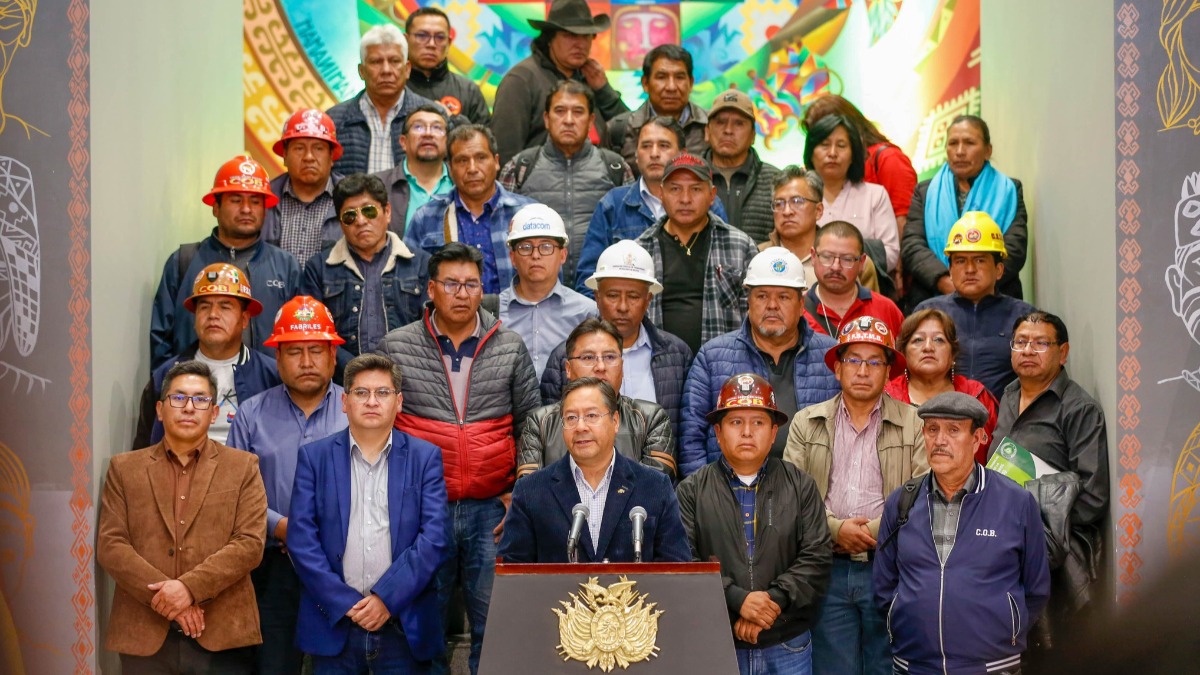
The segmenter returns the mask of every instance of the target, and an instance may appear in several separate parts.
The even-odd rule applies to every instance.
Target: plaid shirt
[[[703,283],[701,341],[706,342],[718,336],[738,329],[747,312],[747,296],[742,284],[748,263],[758,252],[757,244],[747,235],[710,212],[708,227],[712,228],[707,269]],[[668,220],[665,216],[635,240],[654,258],[655,277],[665,284],[680,282],[663,278],[663,260],[658,234]],[[655,326],[662,327],[661,293],[651,299],[648,315]]]
[[[764,462],[751,484],[745,484],[723,456],[719,460],[719,465],[728,480],[734,498],[738,505],[740,515],[742,519],[748,559],[753,560],[755,549],[755,538],[757,523],[757,510],[756,505],[757,491],[765,472],[767,462]]]
[[[333,210],[333,179],[328,180],[325,190],[310,202],[304,203],[294,195],[289,177],[285,182],[279,201],[280,219],[280,238],[279,247],[293,255],[301,267],[322,248],[324,223]]]
[[[400,96],[396,103],[388,109],[386,119],[381,120],[375,107],[369,96],[365,95],[360,98],[359,103],[360,109],[366,120],[371,133],[371,138],[368,156],[367,173],[378,173],[393,168],[395,164],[392,148],[394,143],[391,134],[392,122],[402,110],[406,93],[402,91]]]
[[[955,544],[958,526],[963,500],[967,494],[974,491],[977,482],[974,469],[967,478],[966,483],[953,495],[948,498],[944,495],[935,477],[933,481],[932,518],[932,526],[933,540],[940,560],[943,565]]]

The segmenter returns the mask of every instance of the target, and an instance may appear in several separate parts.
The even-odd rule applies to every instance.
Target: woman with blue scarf
[[[946,144],[947,160],[932,179],[921,182],[914,191],[901,243],[901,255],[905,271],[912,275],[906,302],[911,309],[927,298],[955,291],[949,276],[947,256],[943,252],[951,226],[967,211],[986,211],[1003,231],[1008,256],[1005,260],[1003,275],[997,284],[997,292],[1023,300],[1023,292],[1019,274],[1025,262],[1027,249],[1027,215],[1020,182],[997,171],[989,162],[992,152],[988,125],[975,115],[959,115],[949,127]]]

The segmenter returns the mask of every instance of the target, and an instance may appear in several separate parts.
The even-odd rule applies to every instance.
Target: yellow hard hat
[[[1001,259],[1005,259],[1007,254],[1001,229],[988,213],[980,211],[970,211],[963,214],[951,228],[944,251],[947,256],[954,252],[985,252],[999,254]]]

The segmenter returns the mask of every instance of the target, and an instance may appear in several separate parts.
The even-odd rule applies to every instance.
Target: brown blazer
[[[205,630],[197,642],[210,652],[262,643],[255,594],[248,574],[261,562],[265,541],[267,503],[257,456],[208,440],[202,451],[202,461],[191,483],[190,503],[178,549],[175,544],[174,496],[171,492],[172,477],[164,443],[112,457],[103,491],[98,525],[97,562],[117,582],[104,647],[120,653],[143,656],[156,654],[166,638],[170,623],[149,606],[154,595],[146,585],[173,578],[176,556],[180,556],[184,573],[179,577],[205,612]]]

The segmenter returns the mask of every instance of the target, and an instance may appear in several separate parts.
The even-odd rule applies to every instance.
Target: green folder
[[[1013,441],[1009,437],[1004,437],[987,463],[986,467],[1008,477],[1022,486],[1037,475],[1031,452]]]

